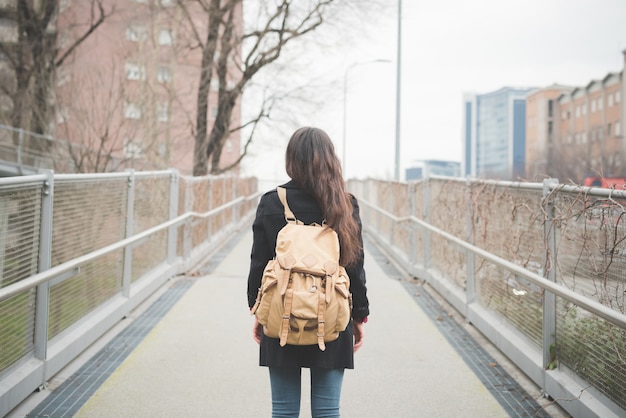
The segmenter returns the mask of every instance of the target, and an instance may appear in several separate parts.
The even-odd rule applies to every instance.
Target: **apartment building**
[[[198,86],[200,79],[202,53],[194,41],[189,19],[203,32],[198,35],[206,38],[207,14],[200,9],[183,13],[174,0],[105,0],[104,5],[109,17],[56,69],[54,96],[50,100],[56,111],[48,133],[56,138],[60,151],[59,171],[97,171],[128,168],[145,169],[177,168],[184,174],[192,174]],[[57,46],[62,54],[83,34],[97,12],[89,1],[60,0],[55,27],[57,34]],[[220,166],[229,165],[240,156],[240,138],[237,130],[229,136],[222,153]],[[220,85],[213,80],[209,95],[208,125],[210,129],[217,113],[217,93]],[[13,28],[14,23],[0,15],[0,36],[4,27]],[[233,124],[240,124],[240,103],[236,103],[233,113]],[[234,79],[239,71],[234,59],[228,68]],[[242,17],[240,9],[235,20],[241,31]],[[14,0],[0,0],[0,10],[4,3],[15,3]],[[0,109],[6,100],[0,96]]]
[[[10,117],[13,110],[13,101],[10,94],[15,88],[15,77],[9,64],[9,59],[1,49],[0,52],[0,87],[0,118],[0,124],[8,125],[10,122]],[[18,41],[18,28],[16,20],[17,0],[0,0],[0,42],[5,50],[10,50],[16,46]]]
[[[530,178],[554,177],[566,182],[583,183],[585,178],[590,176],[613,177],[626,177],[625,157],[626,153],[626,144],[623,137],[624,122],[626,118],[626,112],[623,100],[626,93],[622,72],[611,72],[601,79],[590,81],[587,85],[576,87],[552,86],[530,93],[527,99],[527,172]],[[624,51],[624,68],[626,68],[626,51]]]
[[[197,96],[201,67],[201,50],[196,47],[188,18],[192,19],[195,27],[206,29],[207,16],[205,11],[192,9],[184,14],[173,0],[107,0],[107,6],[114,8],[114,12],[97,31],[93,33],[81,47],[71,62],[59,69],[57,102],[57,135],[66,137],[74,144],[92,149],[100,149],[105,133],[111,134],[118,156],[127,161],[126,166],[142,169],[175,167],[185,174],[192,173]],[[91,12],[86,3],[73,0],[65,0],[66,7],[62,6],[59,18],[59,39],[64,46],[81,31],[72,22],[86,21],[77,17]],[[239,134],[235,133],[230,136],[222,154],[220,165],[225,167],[239,157]],[[213,81],[209,95],[209,128],[217,113],[217,93],[219,85]],[[232,115],[236,121],[240,118],[240,107],[238,103]],[[84,135],[95,126],[99,128],[97,135]],[[235,73],[236,67],[233,61],[231,71]],[[241,25],[241,12],[237,18]]]
[[[478,95],[468,94],[464,96],[463,123],[464,130],[463,143],[462,174],[468,176],[506,180],[513,180],[525,177],[526,95],[533,89],[504,87],[496,91]]]
[[[558,105],[557,100],[563,95],[572,91],[573,87],[555,84],[530,92],[526,98],[526,159],[525,170],[527,179],[533,181],[539,181],[547,177],[551,167],[557,134],[555,130],[555,120],[558,116]]]

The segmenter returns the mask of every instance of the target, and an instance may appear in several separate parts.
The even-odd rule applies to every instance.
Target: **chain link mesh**
[[[125,235],[128,188],[128,177],[122,177],[117,179],[69,180],[59,180],[55,182],[53,213],[52,265],[55,266],[109,245],[123,239]],[[117,293],[121,288],[121,277],[123,253],[119,252],[111,253],[80,267],[80,271],[76,276],[50,287],[48,337],[53,338]]]
[[[133,235],[144,231],[165,222],[169,219],[171,175],[160,175],[135,177],[134,192]],[[164,230],[151,235],[150,239],[133,247],[132,252],[131,281],[134,282],[166,259],[168,231]]]
[[[128,179],[123,177],[115,179],[85,180],[57,180],[55,184],[53,210],[52,266],[55,266],[123,239],[125,235],[128,186]]]
[[[26,183],[18,185],[6,185],[0,187],[0,289],[37,273],[39,266],[39,249],[41,218],[40,214],[42,190],[42,183]],[[0,302],[0,372],[34,350],[35,289],[22,293]]]
[[[606,198],[591,195],[589,189],[577,189],[573,192],[557,188],[545,198],[539,185],[485,181],[463,181],[437,178],[403,186],[413,197],[391,183],[373,180],[350,182],[350,190],[359,193],[371,204],[401,218],[405,213],[404,202],[413,200],[412,214],[447,232],[491,253],[544,277],[553,270],[558,283],[621,313],[626,313],[626,200],[613,196]],[[548,348],[554,358],[549,366],[558,365],[582,378],[622,408],[626,407],[626,331],[571,303],[557,298],[556,346]],[[543,342],[543,289],[477,255],[473,257],[476,301],[508,322],[533,344],[541,349]],[[465,291],[467,276],[467,251],[458,248],[437,234],[416,228],[415,237],[407,239],[390,225],[391,219],[372,209],[362,211],[363,222],[396,248],[404,252],[408,241],[413,247],[416,263],[438,272],[437,277]],[[554,265],[546,264],[550,257],[546,232],[552,232],[554,237]],[[426,248],[430,248],[430,257],[425,260]],[[549,212],[554,207],[552,220]]]
[[[17,361],[34,351],[34,335],[36,291],[32,289],[0,302],[0,317],[2,320],[0,323],[0,371],[4,370]]]
[[[0,255],[0,288],[9,285],[34,274],[38,271],[39,261],[39,252],[40,214],[42,190],[42,184],[25,184],[0,187],[0,247],[3,251]]]
[[[209,178],[194,178],[180,177],[169,172],[164,172],[109,175],[54,176],[51,224],[52,242],[50,255],[52,267],[56,266],[120,241],[127,236],[128,200],[132,177],[133,195],[132,234],[140,233],[170,220],[171,182],[178,180],[178,215],[189,211],[206,212],[233,199],[241,192],[246,196],[256,192],[256,179],[238,179],[229,177]],[[0,184],[0,289],[37,274],[39,268],[40,233],[42,222],[42,211],[43,181],[26,181],[17,183]],[[48,307],[48,339],[55,338],[123,291],[124,253],[120,248],[81,265],[67,279],[50,281]],[[34,352],[36,291],[34,287],[0,302],[0,373],[18,364]],[[193,239],[189,243],[190,250],[208,240],[228,222],[243,216],[257,206],[253,199],[206,220],[192,221],[178,228],[177,254],[182,255],[186,244],[183,232],[190,231]],[[131,249],[131,281],[136,281],[167,260],[168,230],[163,230],[136,244]]]

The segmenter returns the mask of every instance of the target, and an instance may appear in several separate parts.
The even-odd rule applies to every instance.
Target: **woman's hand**
[[[353,321],[353,325],[354,343],[353,351],[356,353],[361,347],[363,345],[364,333],[364,326],[363,322]]]
[[[253,334],[253,338],[256,343],[259,344],[261,340],[262,326],[258,321],[257,317],[255,316],[254,315]]]

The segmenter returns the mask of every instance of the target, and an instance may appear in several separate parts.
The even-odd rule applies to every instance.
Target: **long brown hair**
[[[338,233],[340,244],[340,263],[345,266],[350,266],[357,262],[361,253],[361,244],[358,225],[352,215],[353,208],[349,194],[345,190],[340,161],[336,155],[333,144],[327,133],[318,128],[308,127],[301,127],[292,136],[286,149],[286,170],[288,175],[307,193],[314,197],[323,212],[327,224]]]

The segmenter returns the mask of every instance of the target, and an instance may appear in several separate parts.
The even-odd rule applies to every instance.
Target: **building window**
[[[130,25],[126,30],[126,39],[130,41],[136,42],[145,41],[147,38],[147,30],[145,26],[139,25]]]
[[[618,121],[616,121],[614,125],[615,136],[621,136],[621,123]]]
[[[581,142],[583,143],[587,143],[587,133],[585,132],[584,131],[581,135]]]
[[[607,136],[611,136],[611,127],[612,129],[611,123],[608,123],[607,126]]]
[[[157,120],[160,122],[167,122],[169,119],[169,108],[168,103],[164,102],[165,103],[161,103],[157,104]]]
[[[143,153],[142,148],[139,144],[139,141],[127,139],[124,146],[124,154],[125,158],[130,159],[138,159],[142,157]]]
[[[553,100],[548,100],[548,117],[553,117]]]
[[[62,107],[57,110],[57,122],[58,124],[62,124],[66,122],[69,118],[69,112],[67,107]]]
[[[160,5],[163,7],[172,7],[174,4],[174,0],[160,0]]]
[[[582,115],[586,115],[587,107],[586,103],[582,105]]]
[[[218,112],[218,108],[214,106],[212,107],[211,108],[211,119],[216,119]]]
[[[213,77],[210,84],[212,92],[213,91],[219,91],[219,86],[220,84],[218,79],[214,78]]]
[[[575,109],[575,116],[576,118],[580,117],[580,106],[576,106]]]
[[[125,118],[130,119],[134,119],[136,120],[141,119],[142,115],[141,109],[140,109],[139,105],[138,105],[134,103],[126,103],[125,105],[124,112]]]
[[[0,42],[5,43],[17,43],[19,38],[18,33],[18,26],[17,22],[11,19],[6,19],[0,18]]]
[[[158,41],[159,45],[172,45],[173,38],[171,29],[160,29],[159,34]]]
[[[599,98],[598,101],[598,111],[601,111],[603,108],[603,98]]]
[[[157,73],[157,82],[167,84],[171,82],[172,76],[170,68],[165,66],[159,66]]]
[[[563,109],[561,116],[562,120],[566,120],[567,116],[567,112],[564,110]]]
[[[591,102],[591,111],[592,113],[596,111],[596,99],[593,99]]]
[[[125,63],[126,75],[127,80],[145,80],[146,76],[145,68],[144,66],[140,66],[136,64],[130,63]]]
[[[71,37],[69,33],[64,31],[58,35],[58,39],[57,44],[59,48],[60,49],[64,49],[69,46],[71,38]]]
[[[59,67],[56,73],[56,82],[57,86],[61,86],[67,84],[71,79],[71,74],[67,69],[66,67]]]
[[[621,93],[620,91],[616,91],[615,94],[615,103],[619,103],[621,100]]]
[[[64,12],[67,7],[71,4],[71,0],[60,0],[59,7],[59,11],[60,13]]]
[[[607,106],[609,107],[613,106],[613,94],[609,94],[608,97],[608,101]]]

